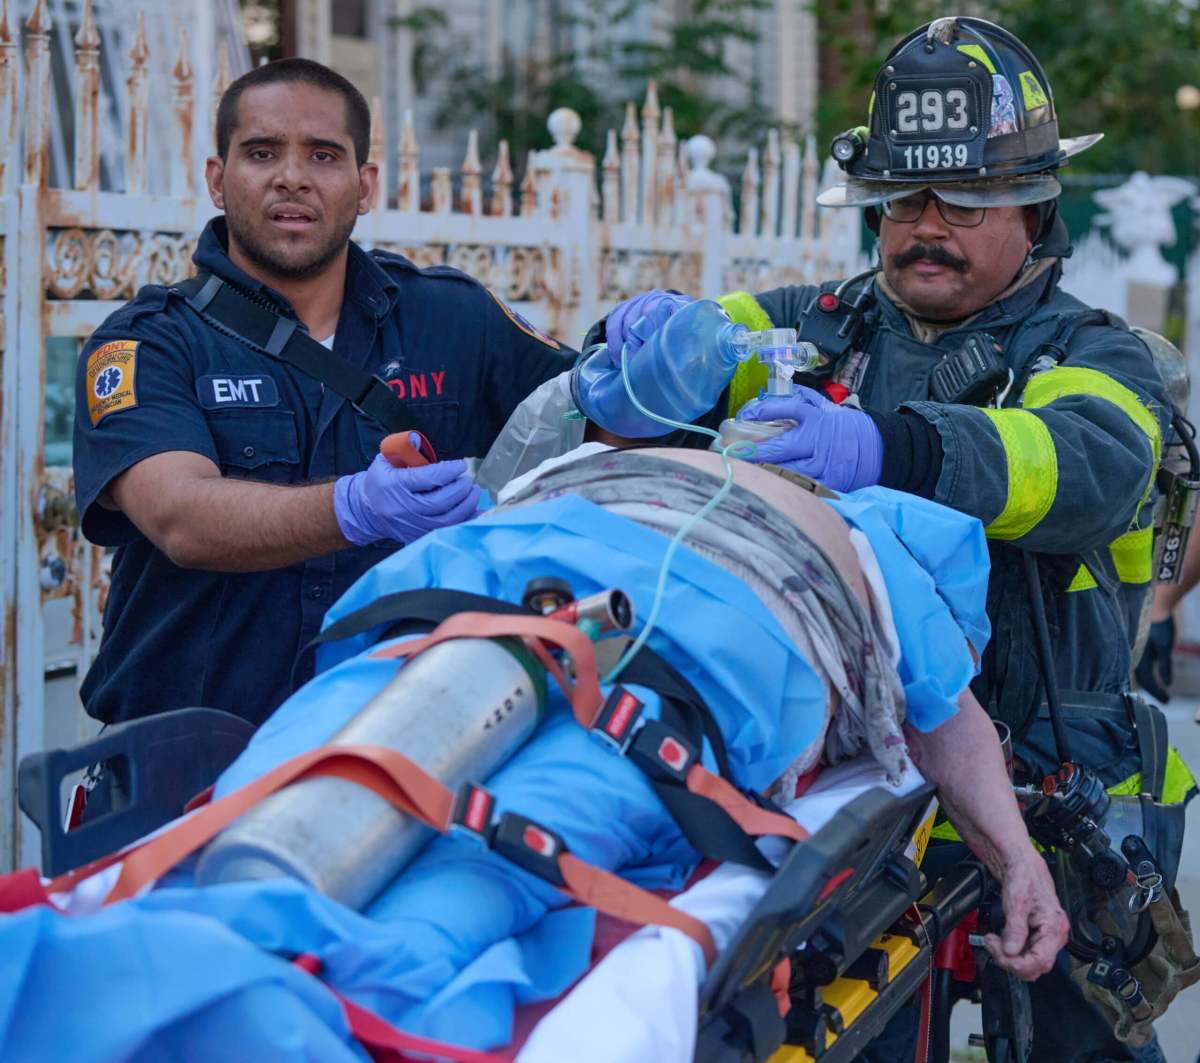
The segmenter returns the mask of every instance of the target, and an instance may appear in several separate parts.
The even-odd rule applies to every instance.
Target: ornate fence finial
[[[139,194],[146,192],[148,115],[149,107],[146,62],[149,55],[149,49],[145,34],[145,11],[138,10],[137,31],[129,56],[131,66],[127,83],[128,105],[127,132],[126,193]]]
[[[658,128],[660,113],[656,82],[652,79],[648,84],[646,97],[642,110],[642,170],[641,177],[642,199],[642,209],[640,219],[643,224],[651,225],[655,223],[657,215],[656,178]]]
[[[476,216],[482,215],[483,209],[481,180],[482,168],[479,156],[477,130],[471,129],[468,136],[468,145],[461,169],[462,180],[461,187],[461,201],[460,208],[462,212]]]
[[[820,174],[820,164],[815,136],[810,133],[805,138],[804,160],[802,168],[801,209],[801,239],[808,242],[816,238],[816,203]]]
[[[10,25],[8,0],[0,0],[0,195],[7,194],[15,180],[15,168],[9,164],[17,132],[16,118],[17,108],[16,88],[17,82],[17,45],[12,36]]]
[[[663,109],[662,124],[657,147],[656,174],[656,194],[655,199],[657,219],[660,223],[670,224],[673,219],[675,194],[677,137],[674,129],[673,108],[669,106]]]
[[[371,101],[370,116],[370,128],[368,161],[374,164],[377,169],[376,188],[369,207],[373,210],[377,208],[386,209],[388,192],[384,143],[381,103],[379,96],[374,96]]]
[[[221,99],[232,80],[228,40],[222,40],[218,47],[216,71],[212,87],[212,109],[213,123],[212,127],[215,133],[216,125],[216,114]]]
[[[45,0],[38,0],[24,26],[26,33],[25,130],[24,183],[31,185],[41,185],[47,176],[46,162],[50,119],[49,101],[50,85],[49,40],[51,21],[45,7]]]
[[[636,223],[638,217],[639,171],[638,139],[639,135],[635,105],[630,101],[626,103],[625,119],[621,134],[621,204],[620,221],[625,222]]]
[[[431,183],[432,207],[434,214],[450,214],[452,207],[452,189],[451,172],[449,167],[435,167],[432,172]]]
[[[616,129],[609,128],[606,135],[606,148],[602,163],[602,218],[605,223],[616,223],[620,221],[620,196],[621,158],[618,150]]]
[[[573,149],[575,141],[582,129],[582,121],[578,113],[571,109],[566,107],[553,110],[547,120],[547,129],[550,133],[556,148]]]
[[[800,190],[801,158],[799,145],[789,137],[783,142],[782,206],[780,235],[789,239],[795,238],[797,229],[799,194]]]
[[[685,223],[687,210],[687,193],[689,169],[686,141],[681,140],[678,144],[675,163],[675,202],[671,221],[673,225],[679,225]]]
[[[509,144],[506,139],[499,140],[496,166],[492,174],[493,190],[491,202],[491,214],[495,216],[508,217],[513,213],[513,197],[512,193],[513,175],[510,161]]]
[[[81,190],[97,188],[99,183],[98,164],[98,102],[100,87],[99,54],[101,39],[95,24],[92,0],[85,0],[79,29],[74,39],[76,76],[75,89],[75,123],[74,188]]]
[[[402,211],[418,212],[420,208],[419,148],[416,138],[412,110],[406,108],[403,113],[401,138],[398,146],[399,158],[398,189],[397,191],[398,209]]]
[[[748,149],[747,161],[742,177],[741,212],[739,231],[741,235],[758,235],[758,209],[760,180],[757,148],[752,147]]]
[[[525,173],[520,186],[520,216],[525,217],[531,217],[535,214],[537,207],[537,191],[535,173],[535,166],[536,152],[531,149],[528,153]]]
[[[763,158],[762,211],[761,234],[774,237],[777,233],[780,155],[780,142],[778,129],[773,129],[768,132],[767,146]]]
[[[172,72],[172,108],[180,135],[180,141],[171,158],[171,190],[173,195],[191,197],[194,193],[194,164],[192,156],[194,116],[193,71],[190,62],[190,50],[186,29],[181,27],[179,37],[179,50]]]

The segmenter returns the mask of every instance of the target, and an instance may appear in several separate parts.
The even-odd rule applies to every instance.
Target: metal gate
[[[79,706],[78,686],[97,649],[108,582],[108,556],[81,537],[73,500],[70,450],[75,366],[81,343],[104,318],[146,283],[171,283],[189,274],[194,240],[212,213],[196,164],[200,143],[210,143],[214,103],[229,81],[228,56],[219,52],[213,83],[197,86],[186,38],[175,55],[152,55],[141,23],[132,11],[120,136],[125,188],[109,192],[100,172],[101,39],[86,0],[73,39],[73,69],[52,69],[51,33],[70,33],[68,24],[52,25],[44,0],[38,0],[20,35],[11,26],[6,0],[0,0],[0,615],[0,788],[11,799],[17,762],[29,752],[77,741],[95,730]],[[573,111],[557,110],[547,123],[556,146],[532,154],[517,187],[505,143],[486,181],[472,131],[457,182],[441,167],[423,183],[412,122],[406,123],[398,146],[399,173],[381,176],[382,200],[355,230],[359,242],[396,249],[421,264],[447,262],[477,276],[542,328],[576,339],[605,306],[651,286],[708,294],[846,275],[860,264],[857,212],[833,212],[822,225],[813,203],[820,173],[815,146],[769,141],[761,158],[752,150],[743,176],[736,232],[729,183],[708,168],[715,149],[705,137],[679,144],[669,109],[661,112],[651,84],[639,121],[631,103],[623,130],[610,132],[603,163],[572,146],[580,124]],[[50,181],[49,119],[54,89],[71,104],[72,187]],[[37,837],[9,799],[0,806],[0,867],[36,863]],[[152,64],[159,64],[156,83],[171,86],[167,121],[153,123],[149,101]],[[148,166],[150,136],[161,160],[166,143],[168,166]],[[388,159],[376,122],[372,158]]]

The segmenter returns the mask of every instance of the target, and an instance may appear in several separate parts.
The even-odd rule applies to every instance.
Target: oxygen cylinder
[[[412,660],[331,739],[329,745],[381,745],[402,753],[453,790],[469,780],[484,781],[533,734],[546,701],[546,672],[518,639],[464,639],[435,645]],[[300,780],[271,795],[226,828],[203,852],[195,874],[199,885],[291,876],[351,908],[362,910],[434,834],[431,829],[400,812],[373,791],[341,778],[317,777]]]

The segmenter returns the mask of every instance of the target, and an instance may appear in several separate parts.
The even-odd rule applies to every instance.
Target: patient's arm
[[[994,725],[968,689],[959,699],[959,712],[935,731],[924,733],[905,727],[912,757],[926,777],[936,785],[948,816],[968,846],[1001,882],[1006,923],[1002,938],[990,934],[986,940],[987,949],[999,964],[1025,980],[1032,980],[1049,970],[1066,940],[1069,922],[1058,901],[1048,866],[1031,844],[1008,778]]]

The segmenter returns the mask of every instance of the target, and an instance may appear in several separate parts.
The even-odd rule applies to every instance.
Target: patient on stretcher
[[[930,502],[878,488],[827,499],[760,467],[737,462],[732,491],[688,536],[671,563],[649,646],[691,682],[719,727],[734,783],[788,803],[798,779],[818,766],[866,756],[897,786],[916,777],[905,735],[933,731],[953,716],[989,634],[984,609],[988,557],[979,523]],[[516,1003],[559,994],[583,974],[592,942],[592,912],[563,906],[563,896],[549,884],[459,837],[436,837],[359,915],[285,878],[192,889],[187,867],[171,874],[157,890],[131,903],[143,918],[164,924],[186,912],[221,926],[218,967],[236,967],[242,952],[313,953],[323,961],[330,984],[404,1029],[485,1049],[508,1042]],[[386,594],[413,588],[454,588],[516,603],[529,580],[550,576],[567,581],[578,598],[614,586],[630,594],[642,623],[650,612],[669,539],[723,484],[723,467],[716,454],[662,449],[595,453],[548,469],[495,509],[468,524],[431,534],[376,566],[330,612],[327,625]],[[681,888],[700,859],[639,769],[591,739],[555,695],[535,735],[486,781],[501,810],[514,810],[562,835],[571,853],[647,887]],[[372,658],[383,627],[321,648],[317,677],[279,708],[217,785],[218,798],[329,738],[396,673],[397,661]],[[661,705],[656,691],[630,683],[653,717]],[[706,742],[704,762],[715,769],[714,750]]]

